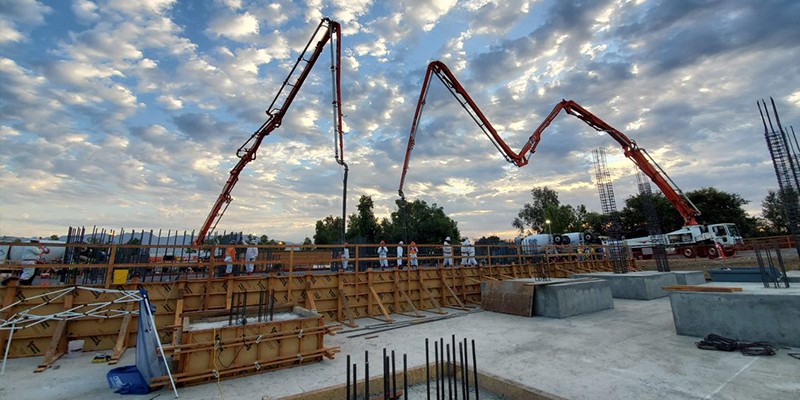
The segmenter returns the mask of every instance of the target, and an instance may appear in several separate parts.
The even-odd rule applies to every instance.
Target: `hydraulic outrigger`
[[[440,61],[433,61],[428,66],[413,120],[398,192],[401,198],[404,222],[404,239],[406,239],[405,196],[403,190],[405,178],[408,171],[410,156],[414,146],[416,134],[431,82],[431,76],[435,75],[463,107],[509,163],[522,167],[528,164],[530,156],[534,154],[541,139],[541,134],[552,122],[562,110],[584,122],[596,130],[607,133],[622,146],[625,156],[629,158],[655,183],[684,219],[684,226],[699,225],[697,218],[701,213],[698,209],[647,152],[624,134],[588,111],[574,101],[564,100],[558,103],[534,132],[520,151],[516,153],[508,146],[464,88],[444,63]]]
[[[255,159],[258,149],[264,138],[280,126],[287,111],[323,50],[326,43],[331,43],[331,62],[334,145],[336,162],[344,168],[342,211],[342,240],[344,240],[346,208],[347,183],[349,168],[344,159],[340,84],[341,70],[341,28],[339,23],[328,18],[323,18],[319,24],[267,109],[268,118],[237,151],[237,155],[240,159],[231,171],[230,175],[198,234],[194,244],[202,244],[214,229],[232,201],[231,192],[239,179],[239,175],[247,164]],[[305,56],[320,30],[324,30],[323,37],[319,39],[309,57]],[[290,81],[301,63],[305,63],[292,84]],[[287,87],[291,88],[284,99],[278,102]]]

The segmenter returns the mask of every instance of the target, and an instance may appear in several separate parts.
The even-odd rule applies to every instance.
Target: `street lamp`
[[[548,218],[545,222],[548,226],[548,228],[550,236],[552,236],[552,233],[551,222]]]

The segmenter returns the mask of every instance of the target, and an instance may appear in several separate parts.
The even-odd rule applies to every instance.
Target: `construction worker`
[[[471,239],[468,239],[468,245],[469,245],[468,249],[469,259],[467,264],[470,265],[474,266],[478,265],[478,264],[475,257],[476,253],[476,251],[474,243]]]
[[[343,251],[341,256],[342,260],[342,266],[345,271],[347,271],[350,256],[349,253],[348,243],[344,241],[343,247]]]
[[[254,241],[248,242],[244,241],[251,246],[247,247],[245,256],[247,261],[251,263],[246,264],[246,271],[248,275],[252,274],[254,270],[254,262],[258,256],[259,252],[258,248],[254,245]]]
[[[414,241],[412,241],[408,249],[410,260],[409,259],[410,268],[413,269],[415,268],[418,269],[418,261],[417,256],[418,250]]]
[[[233,266],[232,262],[236,260],[236,251],[234,245],[228,245],[225,250],[225,256],[224,261],[230,263],[226,265],[225,274],[228,275],[233,273]]]
[[[445,238],[443,245],[444,267],[450,266],[451,268],[453,265],[453,251],[452,246],[450,242],[451,238],[449,236]]]
[[[386,258],[388,253],[388,249],[385,245],[385,241],[381,241],[380,243],[380,247],[378,248],[378,252],[380,260],[380,264],[381,270],[383,270],[388,267],[388,262]]]
[[[25,246],[23,251],[21,264],[28,265],[35,265],[41,261],[45,252],[41,244],[37,246]],[[35,267],[25,267],[22,271],[19,281],[19,285],[31,285],[35,275]],[[39,241],[39,237],[31,237],[31,244]]]
[[[403,246],[403,241],[400,241],[396,249],[397,259],[397,266],[398,268],[402,268],[403,258],[402,260],[403,254],[403,249],[402,244]]]
[[[468,264],[469,250],[469,243],[470,243],[467,237],[463,237],[461,240],[460,255],[461,253],[461,260],[460,264],[463,266]]]

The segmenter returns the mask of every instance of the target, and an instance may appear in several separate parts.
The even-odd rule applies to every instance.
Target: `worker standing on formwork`
[[[388,249],[385,245],[385,241],[381,241],[380,243],[380,247],[378,248],[378,252],[380,260],[380,266],[382,270],[389,267],[388,266],[388,262],[386,258],[388,253]]]
[[[246,271],[248,275],[252,274],[254,270],[254,262],[257,257],[259,252],[258,248],[254,244],[252,240],[250,242],[244,241],[251,246],[247,248],[245,256],[246,257],[246,261],[251,262],[246,265]]]
[[[409,268],[412,269],[418,269],[418,261],[417,256],[418,250],[414,241],[412,241],[410,245],[408,250],[410,259],[409,262]]]
[[[348,243],[344,241],[343,247],[343,251],[341,256],[342,260],[342,266],[345,271],[347,271],[349,262],[348,261],[350,257],[349,252]]]
[[[397,259],[397,265],[398,269],[402,269],[403,259],[402,261],[403,253],[403,241],[400,241],[396,249]]]
[[[232,262],[236,260],[236,251],[234,245],[228,245],[226,248],[224,261],[230,263],[226,265],[225,274],[229,275],[233,273],[233,266]]]
[[[469,259],[467,264],[473,266],[479,265],[478,264],[475,257],[476,253],[475,246],[473,241],[468,239],[468,249]]]
[[[461,245],[460,249],[461,259],[460,264],[463,266],[468,264],[469,250],[469,241],[467,237],[463,237],[461,240]]]
[[[453,250],[450,242],[451,238],[449,236],[445,238],[443,245],[444,267],[450,266],[451,268],[453,265]]]
[[[25,265],[34,265],[40,261],[45,253],[41,245],[36,246],[26,246],[24,249],[21,263]],[[22,273],[19,279],[19,285],[31,285],[35,275],[35,267],[27,267],[22,269]],[[36,237],[31,237],[31,243],[38,242],[40,238]]]

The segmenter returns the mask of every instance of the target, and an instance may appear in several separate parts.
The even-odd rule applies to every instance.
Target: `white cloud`
[[[97,4],[90,0],[73,0],[71,8],[73,12],[79,21],[86,23],[95,21],[99,19],[98,8]]]
[[[16,29],[15,25],[11,22],[5,19],[0,19],[0,44],[8,42],[18,42],[23,41],[26,39],[24,35]]]
[[[183,108],[183,104],[181,100],[170,95],[162,95],[158,97],[157,96],[156,100],[161,103],[165,105],[167,109],[172,110],[177,110]]]
[[[259,33],[259,24],[257,19],[248,12],[242,14],[220,16],[214,19],[210,22],[208,30],[218,37],[223,36],[236,40],[240,40]]]

